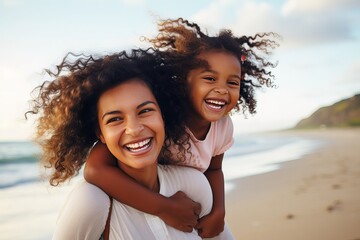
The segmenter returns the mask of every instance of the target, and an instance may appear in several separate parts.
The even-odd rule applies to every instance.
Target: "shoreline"
[[[226,218],[227,224],[237,239],[263,240],[267,239],[286,240],[308,239],[345,240],[353,240],[360,239],[360,231],[358,227],[360,220],[360,128],[352,128],[348,129],[306,130],[301,130],[267,133],[273,135],[304,137],[310,139],[326,141],[324,145],[305,155],[298,160],[280,163],[280,169],[266,173],[240,178],[232,181],[235,188],[226,194]]]

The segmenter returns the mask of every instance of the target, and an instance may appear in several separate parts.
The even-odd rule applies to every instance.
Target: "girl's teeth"
[[[207,103],[209,107],[215,109],[215,110],[219,110],[223,107],[224,107],[226,103],[225,101],[211,100],[206,100],[205,102]]]
[[[221,106],[219,106],[209,105],[209,107],[216,109],[221,109]]]
[[[210,100],[206,100],[206,102],[212,104],[221,105],[221,106],[225,105],[225,102],[224,101]]]

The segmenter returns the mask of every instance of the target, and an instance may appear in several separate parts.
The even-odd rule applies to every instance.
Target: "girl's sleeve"
[[[213,156],[216,156],[224,153],[232,146],[234,142],[233,133],[233,123],[229,115],[225,117],[216,122],[215,127],[215,134],[214,141],[216,141],[215,146],[215,150]]]
[[[109,196],[102,191],[102,190],[95,186],[86,182],[81,182],[76,186],[68,196],[66,201],[60,212],[56,225],[52,240],[62,240],[66,239],[79,240],[98,240],[103,232],[104,230],[110,207],[110,201]]]

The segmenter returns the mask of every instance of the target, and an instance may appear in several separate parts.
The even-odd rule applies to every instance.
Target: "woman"
[[[166,196],[185,197],[181,195],[176,195],[177,191],[182,191],[201,206],[201,212],[197,204],[192,203],[193,212],[200,217],[209,213],[212,206],[212,196],[209,184],[202,173],[193,169],[179,166],[161,165],[157,163],[170,163],[174,160],[168,158],[168,142],[178,143],[184,157],[186,150],[186,146],[185,130],[181,114],[176,114],[177,108],[171,106],[171,102],[176,103],[176,94],[169,94],[161,90],[153,79],[164,76],[165,67],[154,53],[143,51],[133,51],[130,56],[124,52],[102,58],[84,57],[78,58],[72,63],[65,58],[54,75],[56,80],[41,85],[38,98],[34,102],[33,113],[40,113],[37,128],[37,140],[43,148],[43,160],[54,171],[50,179],[51,184],[56,185],[70,178],[79,171],[90,148],[99,139],[106,144],[110,151],[117,159],[119,169],[145,187]],[[117,239],[200,239],[196,231],[182,232],[167,225],[158,217],[140,212],[124,204],[111,200],[107,195],[93,185],[83,182],[74,189],[63,208],[60,215],[53,239],[99,239],[104,231],[104,238]],[[169,80],[169,84],[177,83]]]

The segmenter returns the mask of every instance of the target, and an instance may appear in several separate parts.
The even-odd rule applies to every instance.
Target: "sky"
[[[24,113],[28,110],[32,90],[47,79],[42,69],[55,67],[68,52],[94,54],[108,54],[132,48],[148,46],[140,40],[141,36],[155,36],[157,30],[156,23],[157,19],[176,18],[181,17],[196,23],[210,34],[216,34],[220,28],[230,29],[237,35],[253,35],[257,33],[273,31],[281,35],[280,47],[275,50],[270,60],[278,61],[278,66],[273,71],[277,87],[256,92],[258,102],[257,113],[253,115],[236,114],[232,116],[236,134],[292,128],[300,120],[308,116],[320,107],[330,105],[340,100],[360,93],[360,1],[356,0],[220,0],[188,0],[176,1],[154,0],[21,0],[0,0],[0,141],[27,140],[33,138],[35,117],[25,120]]]

